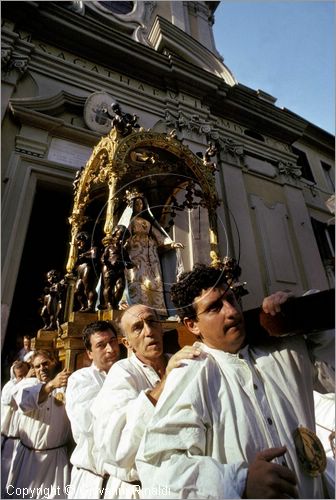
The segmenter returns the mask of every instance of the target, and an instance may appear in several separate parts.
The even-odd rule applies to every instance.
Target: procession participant
[[[162,326],[154,309],[144,305],[133,305],[124,311],[121,320],[121,327],[124,336],[123,341],[126,347],[132,351],[131,356],[116,363],[111,368],[101,389],[92,406],[92,412],[94,416],[93,428],[97,467],[110,475],[106,489],[105,498],[139,498],[140,485],[138,474],[135,467],[135,458],[141,438],[164,386],[167,375],[174,367],[178,367],[183,359],[196,357],[199,353],[198,349],[186,347],[169,358],[163,351],[163,335]]]
[[[234,295],[220,270],[198,264],[192,271],[183,274],[171,290],[172,300],[186,327],[200,341],[196,344],[203,352],[196,360],[187,360],[182,368],[171,372],[152,418],[147,427],[136,461],[145,497],[154,489],[160,498],[178,498],[324,498],[325,494],[321,473],[325,464],[325,458],[312,431],[315,427],[313,389],[317,374],[315,360],[334,365],[334,336],[327,332],[315,332],[308,336],[298,335],[269,338],[262,342],[248,343],[242,313]],[[284,292],[278,292],[264,300],[263,309],[274,314],[285,299]],[[305,457],[306,445],[310,450]]]
[[[97,466],[93,449],[93,419],[90,409],[105,380],[107,374],[114,363],[119,359],[120,353],[118,341],[117,330],[113,323],[108,321],[96,321],[86,326],[83,331],[83,340],[89,358],[92,362],[90,366],[77,370],[69,377],[67,389],[66,409],[71,425],[73,437],[76,445],[70,460],[73,466],[71,473],[71,481],[68,495],[68,499],[95,499],[103,497],[105,485],[107,478],[102,469]]]
[[[13,397],[18,407],[20,414],[19,436],[20,440],[7,487],[6,498],[23,498],[28,490],[31,498],[64,498],[70,477],[70,465],[67,453],[67,444],[71,434],[70,423],[65,411],[65,390],[70,372],[65,369],[56,374],[56,361],[50,352],[44,350],[36,350],[31,361],[36,377],[23,379],[13,391]]]
[[[11,378],[4,386],[1,392],[1,498],[3,498],[6,493],[7,480],[10,472],[12,463],[15,457],[17,447],[19,440],[19,413],[16,411],[17,407],[12,396],[13,389],[23,378],[27,376],[30,368],[29,364],[26,362],[16,360],[11,367],[10,372]]]

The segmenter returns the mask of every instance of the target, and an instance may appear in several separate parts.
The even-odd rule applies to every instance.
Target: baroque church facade
[[[237,81],[216,49],[212,28],[219,2],[187,1],[157,1],[110,2],[106,1],[18,2],[4,1],[2,6],[2,343],[7,350],[17,335],[34,334],[41,326],[38,310],[46,272],[54,267],[64,272],[69,253],[70,227],[68,220],[73,206],[73,186],[77,172],[84,167],[98,143],[111,129],[111,117],[107,111],[117,102],[124,113],[135,114],[142,129],[160,134],[173,134],[183,147],[203,159],[209,154],[214,166],[214,189],[219,202],[216,208],[216,247],[221,258],[227,255],[235,258],[242,269],[241,279],[250,293],[242,298],[244,310],[257,307],[265,296],[277,290],[288,289],[299,295],[310,289],[326,290],[334,287],[334,230],[331,197],[334,192],[334,137],[289,110],[277,108],[275,98],[261,90],[250,89]],[[185,244],[182,254],[184,269],[190,269],[195,262],[210,263],[211,240],[206,209],[199,205],[176,215],[172,229],[172,238]],[[170,182],[143,170],[143,175],[153,194],[152,203],[168,199]]]

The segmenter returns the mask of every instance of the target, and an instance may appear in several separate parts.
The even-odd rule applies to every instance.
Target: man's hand
[[[166,367],[166,371],[159,384],[150,391],[146,393],[147,397],[152,403],[155,406],[163,390],[166,380],[167,376],[173,368],[177,368],[182,365],[182,361],[186,359],[192,359],[197,357],[201,354],[201,350],[195,347],[191,346],[184,346],[181,350],[174,354],[170,359]]]
[[[197,357],[201,354],[201,350],[198,348],[191,346],[184,346],[184,347],[173,355],[170,359],[167,365],[165,375],[167,376],[170,372],[172,369],[177,368],[183,364],[182,361],[186,359],[193,359]]]
[[[286,302],[289,298],[294,296],[295,295],[291,292],[279,291],[263,299],[262,308],[264,312],[273,316],[274,316],[278,313],[281,312],[281,305]]]
[[[296,486],[297,482],[295,474],[285,466],[273,463],[269,463],[275,458],[286,454],[286,447],[266,449],[256,455],[254,462],[249,466],[246,484],[243,498],[254,498],[263,499],[270,498],[281,499],[290,497],[293,498],[298,498],[298,494]]]
[[[27,378],[37,377],[36,376],[35,370],[32,366],[28,371],[26,377]]]
[[[178,248],[182,248],[183,250],[184,246],[182,243],[178,242],[172,242],[171,244],[171,248],[173,249]]]
[[[57,388],[66,387],[68,379],[71,374],[71,372],[65,368],[55,376],[48,384],[51,384],[53,387],[53,389]]]
[[[71,372],[65,368],[60,372],[51,380],[42,386],[39,394],[38,403],[41,403],[46,400],[49,395],[53,390],[57,388],[66,387],[68,379],[71,374]]]

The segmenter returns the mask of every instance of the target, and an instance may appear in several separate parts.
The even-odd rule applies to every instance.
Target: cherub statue
[[[239,298],[249,293],[245,287],[247,283],[245,282],[240,282],[239,278],[241,274],[241,269],[237,261],[232,257],[226,256],[221,260],[216,252],[212,251],[210,253],[211,260],[212,258],[211,266],[222,270],[230,287]]]
[[[208,144],[208,147],[204,155],[204,161],[205,163],[209,163],[211,158],[215,156],[216,155],[218,151],[216,145],[210,141]]]
[[[216,146],[211,140],[208,144],[208,147],[204,154],[203,159],[203,163],[208,166],[212,168],[212,173],[214,173],[219,170],[216,164],[217,163],[211,162],[211,158],[215,156],[218,152],[218,150]]]
[[[61,280],[61,275],[59,271],[52,269],[46,273],[48,285],[44,290],[43,306],[41,312],[41,316],[45,326],[41,329],[48,331],[57,330],[60,323],[62,323],[65,296],[65,292],[67,287],[65,280]]]
[[[132,116],[131,114],[122,112],[119,103],[112,103],[111,106],[112,115],[109,113],[112,118],[111,122],[112,128],[115,128],[122,136],[126,136],[132,132],[134,128],[135,129],[139,128],[139,124],[137,124],[138,116],[134,114]]]
[[[103,265],[102,272],[102,293],[100,299],[100,309],[105,309],[109,307],[113,309],[118,309],[119,303],[122,297],[125,286],[125,268],[130,269],[134,267],[134,265],[131,261],[127,249],[128,241],[131,235],[128,229],[122,225],[117,225],[112,231],[111,235],[107,237],[105,242],[108,243],[102,256],[101,261]]]
[[[96,289],[99,273],[99,263],[97,247],[91,243],[91,238],[88,232],[82,231],[76,236],[76,242],[78,249],[78,256],[75,266],[77,273],[77,280],[75,288],[75,297],[79,303],[81,312],[94,312],[97,299],[97,294]]]

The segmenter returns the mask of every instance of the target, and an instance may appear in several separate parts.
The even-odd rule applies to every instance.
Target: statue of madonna
[[[180,243],[174,242],[156,220],[149,207],[147,200],[143,194],[134,190],[127,193],[128,205],[118,223],[127,226],[131,234],[128,244],[128,250],[130,259],[135,267],[126,270],[126,299],[128,304],[138,303],[148,305],[156,309],[159,315],[164,316],[168,315],[165,300],[165,295],[168,291],[169,281],[175,281],[177,274],[183,271],[181,258],[178,251],[184,246]],[[172,249],[174,254],[167,258],[175,269],[165,281],[163,278],[162,269],[159,254],[168,253]]]

